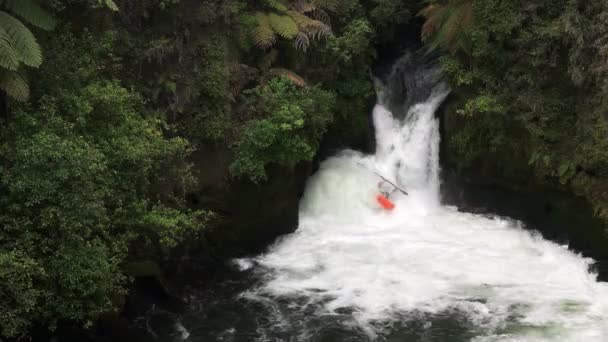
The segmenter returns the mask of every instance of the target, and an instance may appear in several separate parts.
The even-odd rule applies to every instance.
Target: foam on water
[[[476,341],[608,341],[608,285],[596,281],[596,275],[589,272],[590,260],[575,254],[563,246],[544,240],[538,235],[523,229],[514,221],[459,212],[453,207],[442,206],[439,201],[439,142],[438,123],[434,113],[448,93],[445,87],[437,86],[427,100],[411,107],[403,120],[395,119],[389,110],[380,104],[373,110],[377,139],[376,155],[365,155],[351,151],[345,151],[323,162],[318,172],[309,180],[300,210],[300,224],[297,231],[279,242],[265,254],[250,261],[258,271],[265,275],[263,284],[247,293],[245,297],[270,299],[295,297],[308,299],[306,305],[317,304],[316,315],[329,315],[343,309],[352,310],[354,320],[374,336],[374,323],[402,320],[410,314],[437,314],[448,311],[462,312],[480,330]],[[373,170],[406,188],[410,196],[395,193],[396,208],[392,213],[381,210],[374,201],[379,180]]]

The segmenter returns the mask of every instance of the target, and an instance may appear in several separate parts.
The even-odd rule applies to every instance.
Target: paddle
[[[363,164],[359,162],[357,162],[357,164],[369,171],[374,173],[375,174],[383,180],[391,185],[402,193],[407,196],[409,196],[410,195],[406,191],[395,184],[383,176],[378,172],[374,170],[370,170],[368,167]]]

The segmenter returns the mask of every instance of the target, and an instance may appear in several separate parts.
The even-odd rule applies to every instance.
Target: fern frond
[[[323,7],[315,5],[315,4],[307,0],[297,0],[296,2],[292,3],[291,10],[299,13],[304,14],[309,17],[323,22],[329,25],[331,24],[330,17],[324,9]]]
[[[50,13],[43,8],[34,0],[0,0],[0,6],[10,12],[20,17],[30,24],[45,30],[52,30],[56,25],[56,21]]]
[[[264,0],[264,3],[269,7],[277,11],[282,13],[287,11],[288,9],[284,2],[280,0]]]
[[[276,33],[282,37],[287,39],[291,39],[295,37],[298,33],[298,26],[291,16],[287,15],[280,15],[275,13],[271,13],[267,15],[272,28]]]
[[[320,21],[328,25],[331,25],[331,20],[329,14],[322,9],[318,8],[315,9],[315,10],[307,14],[308,15],[312,18],[316,20]]]
[[[326,9],[332,11],[336,11],[339,5],[339,1],[337,0],[313,0],[311,1],[314,6],[319,9]]]
[[[328,35],[332,33],[331,27],[325,23],[318,20],[313,19],[303,14],[299,13],[295,11],[289,11],[288,13],[293,19],[297,24],[300,31],[312,36],[317,37]]]
[[[464,26],[465,18],[471,16],[472,6],[472,2],[465,2],[457,6],[449,6],[446,10],[447,16],[444,20],[442,27],[439,33],[444,36],[446,41],[450,43],[455,41],[456,36],[466,29],[466,26]]]
[[[258,24],[256,28],[253,33],[253,37],[255,45],[260,48],[264,49],[272,47],[276,41],[276,35],[271,25],[269,17],[265,13],[257,12],[256,15],[257,22]]]
[[[306,51],[310,45],[311,39],[318,39],[332,34],[331,27],[323,22],[313,19],[294,10],[292,11],[288,11],[288,15],[291,16],[295,23],[297,24],[299,32],[294,38],[294,46],[299,50]]]
[[[29,86],[27,82],[22,75],[15,71],[4,70],[0,72],[0,88],[8,94],[12,98],[20,102],[24,102],[28,100],[30,94],[30,90]]]
[[[111,10],[117,12],[119,11],[119,9],[115,2],[112,0],[104,0],[105,5]]]
[[[473,11],[472,0],[450,0],[445,4],[431,3],[418,13],[426,18],[422,28],[422,39],[426,43],[429,50],[433,50],[442,47],[450,52],[454,53],[458,50],[467,50],[468,40],[467,34],[473,22]]]
[[[287,12],[290,17],[292,18],[299,28],[305,27],[312,19],[301,13],[297,11],[293,10]]]
[[[431,4],[419,12],[419,15],[425,17],[426,19],[423,25],[421,30],[423,41],[427,39],[437,31],[438,19],[437,12],[441,10],[441,8],[439,5]]]
[[[300,13],[307,13],[315,10],[315,6],[308,1],[306,0],[297,0],[291,4],[291,9]]]
[[[22,63],[28,66],[35,67],[39,67],[42,62],[42,51],[36,39],[31,31],[22,23],[11,15],[3,11],[0,11],[0,28],[4,29],[10,39],[11,45]]]
[[[0,26],[0,67],[13,71],[17,70],[20,64],[20,59],[15,50],[11,44],[11,39],[7,32]]]
[[[294,47],[299,50],[306,52],[307,50],[310,45],[310,40],[308,34],[307,34],[303,32],[299,32],[297,36],[294,39]]]

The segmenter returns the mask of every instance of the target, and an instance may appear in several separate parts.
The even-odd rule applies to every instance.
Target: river
[[[373,113],[377,145],[376,154],[368,155],[353,151],[343,151],[321,163],[319,170],[309,181],[301,203],[299,226],[295,233],[281,238],[262,255],[232,261],[230,274],[212,290],[193,294],[188,311],[177,319],[172,331],[159,339],[197,341],[364,341],[583,342],[608,340],[608,284],[597,281],[597,275],[589,270],[594,261],[569,250],[567,246],[546,240],[538,233],[523,228],[520,222],[506,218],[460,212],[456,207],[442,204],[440,196],[439,123],[435,113],[449,92],[433,66],[420,67],[410,75],[404,75],[412,61],[405,58],[396,64],[392,74],[378,83],[379,99]],[[404,187],[409,195],[394,192],[395,211],[384,211],[374,202],[380,180],[376,173]]]

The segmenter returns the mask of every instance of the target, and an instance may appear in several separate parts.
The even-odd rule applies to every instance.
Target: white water
[[[265,274],[265,283],[245,294],[250,298],[306,297],[309,304],[318,304],[317,315],[331,315],[339,309],[354,308],[353,319],[374,338],[378,332],[376,323],[408,319],[408,315],[430,317],[434,314],[457,311],[466,315],[479,332],[473,341],[549,341],[572,342],[608,341],[608,285],[596,281],[596,275],[587,271],[591,261],[519,227],[518,223],[508,220],[458,212],[455,208],[441,205],[439,200],[438,123],[433,114],[448,93],[439,89],[435,90],[428,100],[411,108],[404,121],[396,120],[382,104],[375,107],[374,116],[378,146],[375,156],[346,151],[323,162],[317,174],[310,179],[300,209],[300,225],[297,231],[279,242],[266,254],[252,260],[256,268]],[[368,170],[376,170],[407,188],[409,196],[395,194],[396,209],[392,212],[381,211],[374,202],[379,178]]]

